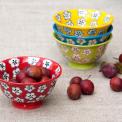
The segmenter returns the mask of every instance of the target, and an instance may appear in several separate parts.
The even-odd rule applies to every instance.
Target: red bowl
[[[5,96],[6,96],[10,99],[11,99],[13,105],[18,108],[29,109],[31,109],[39,107],[41,104],[42,106],[42,101],[51,93],[55,85],[57,78],[61,75],[62,71],[62,69],[60,65],[54,61],[46,58],[31,56],[24,56],[20,57],[16,57],[7,59],[0,62],[0,83],[1,89]],[[25,83],[27,84],[12,82],[9,80],[16,77],[16,75],[19,71],[24,69],[26,67],[31,65],[35,65],[39,66],[44,67],[50,70],[51,75],[51,79],[43,82],[31,83]]]

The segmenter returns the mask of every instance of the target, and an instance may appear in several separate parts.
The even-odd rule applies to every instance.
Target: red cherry
[[[110,82],[110,86],[112,90],[118,92],[122,91],[122,79],[118,78],[119,77],[115,77],[111,79]]]
[[[41,68],[42,72],[42,75],[50,77],[50,70],[47,69],[43,67]]]
[[[77,77],[73,77],[70,82],[70,84],[80,84],[82,80],[79,76],[75,76]]]
[[[20,82],[23,83],[36,83],[36,80],[35,80],[31,78],[27,77],[25,78]]]
[[[43,82],[49,80],[50,78],[46,76],[43,76],[40,82]]]
[[[81,85],[81,89],[83,94],[88,95],[89,95],[93,94],[94,90],[94,85],[91,80],[85,79],[87,80],[82,80]]]
[[[40,67],[36,66],[32,66],[28,67],[26,71],[27,75],[28,76],[35,79],[41,79],[42,75],[42,71],[41,71]]]
[[[20,82],[26,77],[26,73],[22,71],[20,72],[16,75],[16,79],[19,83]]]
[[[122,54],[120,54],[119,58],[119,62],[121,62],[122,64]]]
[[[78,100],[81,96],[81,89],[80,85],[76,84],[72,84],[68,87],[67,91],[68,97],[73,100]]]

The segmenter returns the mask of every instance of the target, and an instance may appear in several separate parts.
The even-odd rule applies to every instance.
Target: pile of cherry
[[[30,66],[28,67],[27,67],[19,72],[16,76],[16,79],[12,79],[13,82],[22,83],[31,83],[42,82],[50,79],[50,71],[47,69],[43,67],[35,66]]]
[[[75,77],[74,77],[70,80],[70,84],[67,90],[68,97],[73,100],[77,100],[81,97],[82,93],[84,95],[89,95],[93,94],[94,90],[94,85],[91,80],[88,79],[82,80],[81,77],[77,76]]]
[[[111,79],[110,82],[110,86],[112,90],[118,92],[122,91],[122,79],[117,76],[118,74],[122,74],[122,54],[120,54],[118,59],[117,58],[113,58],[118,60],[119,61],[115,63],[109,63],[103,62],[100,69],[100,72],[102,72],[104,76]]]

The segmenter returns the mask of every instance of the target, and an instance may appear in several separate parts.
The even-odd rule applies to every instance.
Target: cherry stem
[[[93,75],[90,75],[86,78],[88,79]]]
[[[118,58],[114,57],[112,58],[118,60],[120,60]]]

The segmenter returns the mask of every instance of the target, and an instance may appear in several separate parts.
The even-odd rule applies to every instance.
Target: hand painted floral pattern
[[[96,30],[94,29],[90,29],[88,32],[89,35],[94,35],[96,32]]]
[[[92,13],[92,18],[94,19],[98,19],[100,15],[100,12],[98,11],[96,11]]]
[[[37,100],[35,101],[40,101],[44,99],[45,97],[45,95],[41,95],[35,99]]]
[[[88,58],[84,58],[84,60],[83,58],[81,62],[84,63],[89,63],[91,60]]]
[[[64,11],[64,19],[68,20],[69,19],[71,18],[71,13],[67,11]]]
[[[68,36],[71,32],[71,30],[70,29],[65,27],[64,30]]]
[[[25,88],[26,91],[31,92],[36,88],[32,85],[27,85]]]
[[[96,39],[92,39],[94,40],[89,40],[89,45],[93,45],[97,43]]]
[[[66,53],[70,50],[65,46],[61,45],[61,50],[65,53]]]
[[[9,91],[5,90],[4,89],[4,93],[8,98],[12,98],[13,97],[11,93]]]
[[[71,39],[66,39],[67,43],[71,44],[75,44],[75,42]]]
[[[82,45],[87,42],[81,38],[78,38],[77,41],[78,44]]]
[[[37,92],[43,93],[47,88],[47,86],[46,85],[42,85],[38,88]]]
[[[12,68],[17,67],[19,66],[20,62],[21,61],[17,58],[13,58],[9,60],[9,62]]]
[[[20,103],[23,103],[24,101],[25,100],[18,97],[17,97],[13,100]]]
[[[27,93],[25,98],[28,100],[33,100],[35,97],[36,99],[36,97],[35,93]]]
[[[0,71],[5,71],[6,69],[6,64],[4,62],[0,62]]]
[[[68,21],[66,24],[66,25],[73,26],[73,25],[72,21]]]
[[[84,34],[80,31],[75,31],[75,36],[82,36]]]
[[[103,33],[103,31],[101,31],[100,30],[99,35],[102,35]]]
[[[16,76],[20,71],[20,69],[19,68],[15,68],[17,69],[13,70],[13,78],[16,78]]]
[[[110,21],[110,15],[107,15],[104,19],[105,24],[106,23]]]
[[[19,87],[12,87],[12,93],[17,94],[15,95],[19,95],[23,92],[22,91]]]
[[[78,21],[78,25],[81,26],[85,26],[86,24],[86,20],[84,18],[80,18]]]
[[[5,89],[8,89],[10,87],[5,83],[1,82],[1,86]]]
[[[91,54],[91,50],[89,49],[85,49],[84,51],[83,49],[83,54],[87,55]]]
[[[62,41],[64,41],[64,38],[60,35],[58,33],[58,38]]]
[[[28,63],[32,65],[36,65],[40,58],[36,57],[28,57]]]
[[[84,17],[87,15],[87,10],[79,9],[78,14],[79,16]]]
[[[4,72],[3,76],[3,80],[9,81],[9,74],[6,72]]]
[[[97,22],[96,21],[92,21],[94,22],[91,22],[90,26],[92,27],[96,27],[97,26]]]
[[[79,54],[73,54],[72,58],[74,61],[78,61],[79,63],[80,59],[81,59]]]
[[[44,61],[43,59],[43,67],[44,67],[48,69],[49,69],[52,64],[53,63],[49,60],[45,59]]]
[[[61,17],[58,13],[56,16],[56,19],[60,22],[61,21]]]
[[[72,47],[72,49],[71,50],[75,53],[79,53],[80,49],[77,47]]]

